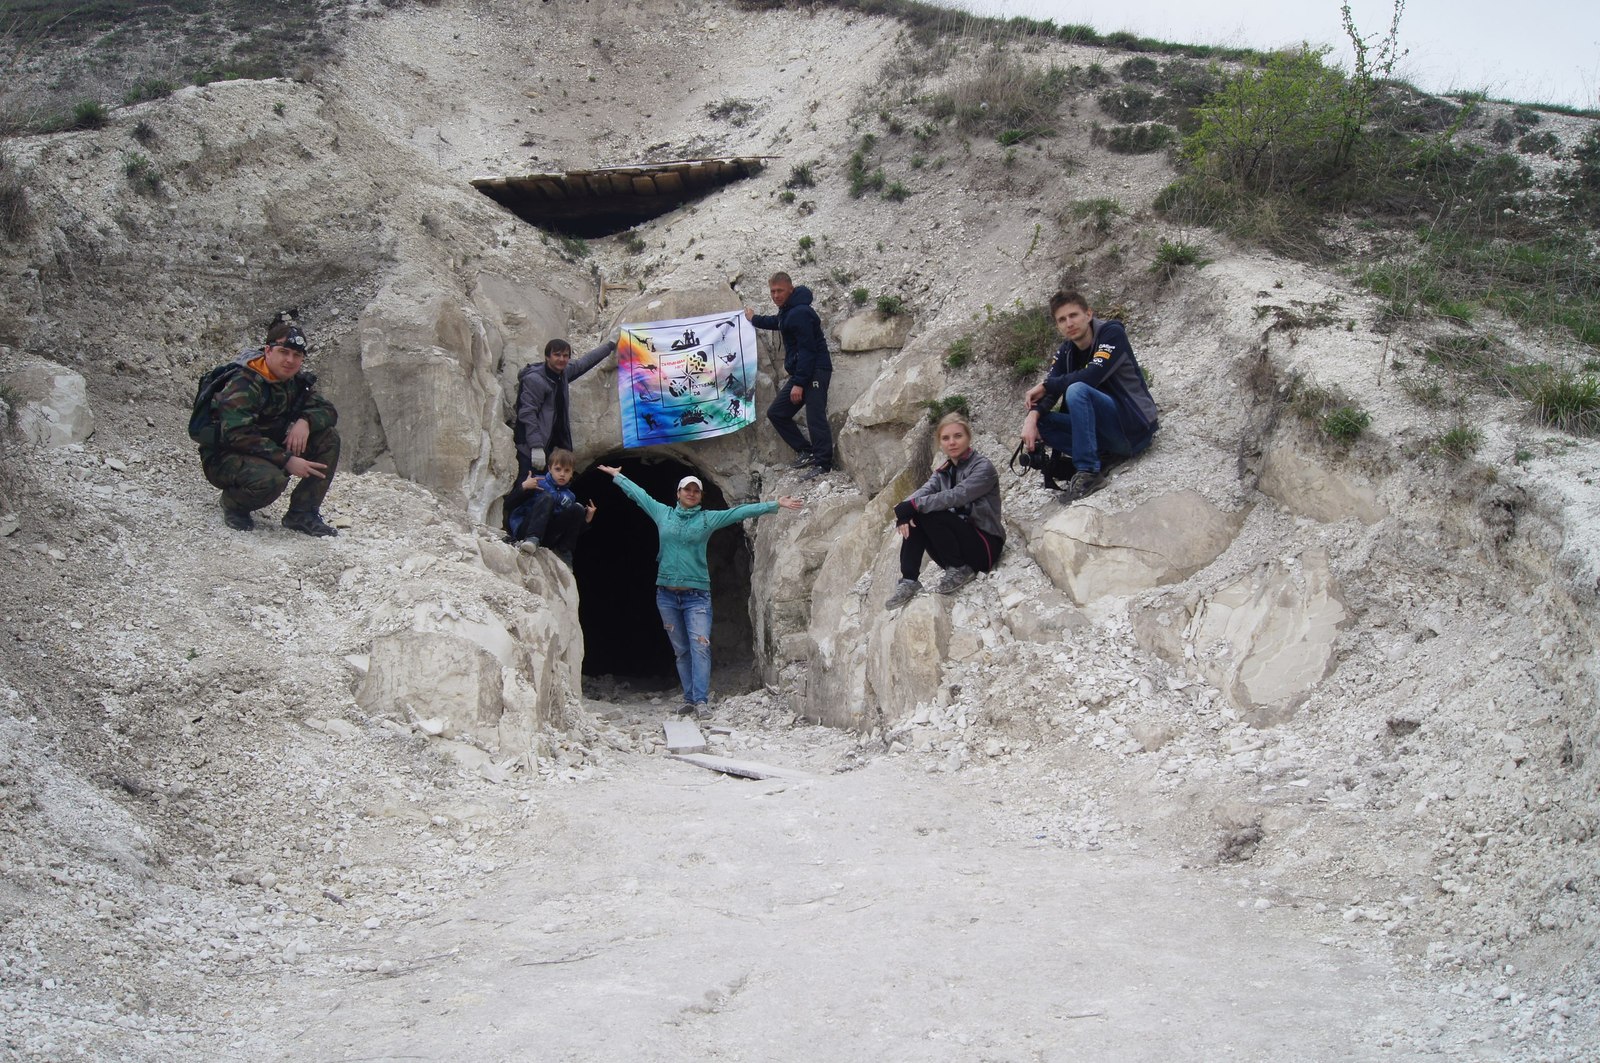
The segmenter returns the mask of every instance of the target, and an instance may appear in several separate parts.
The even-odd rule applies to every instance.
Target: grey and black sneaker
[[[898,581],[890,596],[885,602],[885,609],[890,610],[901,608],[923,590],[919,580],[903,578]]]
[[[225,525],[233,530],[244,531],[251,531],[256,527],[252,514],[248,511],[233,509],[224,501],[221,505],[222,512]]]
[[[801,452],[790,464],[790,469],[803,469],[811,465],[815,462],[815,455],[811,452]]]
[[[338,535],[337,529],[324,522],[318,511],[298,511],[290,510],[282,519],[282,526],[287,529],[297,531],[312,537],[333,537]]]
[[[819,478],[827,475],[833,471],[833,467],[831,463],[817,463],[814,460],[800,478],[803,482]]]
[[[1099,471],[1080,470],[1074,474],[1064,487],[1059,500],[1066,505],[1087,497],[1099,490],[1108,482],[1108,478]]]
[[[937,588],[937,592],[942,595],[952,594],[975,579],[977,574],[974,569],[969,566],[962,565],[946,570]]]
[[[709,702],[702,702],[694,706],[695,711],[694,715],[697,720],[704,721],[714,719],[714,712]]]
[[[676,715],[692,717],[696,715],[696,705],[686,701],[675,710]]]

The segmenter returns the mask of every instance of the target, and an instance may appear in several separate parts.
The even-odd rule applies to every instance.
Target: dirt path
[[[1085,852],[999,840],[981,800],[956,776],[927,774],[913,757],[875,759],[854,771],[791,783],[737,780],[664,758],[630,757],[608,779],[540,791],[538,811],[507,845],[517,856],[480,895],[390,939],[398,973],[350,984],[303,986],[281,1013],[307,1019],[284,1048],[290,1057],[319,1059],[764,1060],[868,1059],[975,1060],[1369,1059],[1471,1057],[1459,1038],[1418,1045],[1441,1031],[1429,998],[1383,958],[1318,935],[1305,912],[1245,908],[1202,874],[1127,847]],[[744,755],[777,764],[820,766],[830,755],[792,731]]]

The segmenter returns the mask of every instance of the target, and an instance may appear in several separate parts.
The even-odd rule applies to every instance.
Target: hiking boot
[[[796,470],[803,469],[815,463],[815,455],[811,452],[801,452],[790,464],[790,468]]]
[[[1102,488],[1107,482],[1107,477],[1098,471],[1080,470],[1074,474],[1065,486],[1060,497],[1062,503],[1069,504],[1087,497]]]
[[[252,515],[249,511],[237,510],[229,507],[226,503],[222,503],[221,507],[225,525],[231,529],[241,531],[252,531],[256,526]]]
[[[802,474],[800,478],[803,481],[808,481],[816,479],[826,475],[833,471],[833,467],[830,463],[824,464],[813,462],[807,471]]]
[[[333,537],[338,535],[337,530],[323,521],[318,511],[296,511],[290,510],[282,519],[282,526],[287,529],[300,532],[313,537]]]
[[[952,594],[976,578],[977,573],[969,566],[963,565],[946,570],[937,588],[937,592],[942,595]]]
[[[897,582],[894,590],[885,603],[885,610],[894,610],[903,606],[923,590],[919,580],[903,578]]]

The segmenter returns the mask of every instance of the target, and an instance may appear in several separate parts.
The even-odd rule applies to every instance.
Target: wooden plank
[[[669,719],[662,722],[669,754],[703,754],[707,747],[706,740],[692,719]]]
[[[810,780],[817,777],[803,771],[701,753],[693,754],[676,754],[671,758],[722,773],[754,779],[774,779],[794,781]]]

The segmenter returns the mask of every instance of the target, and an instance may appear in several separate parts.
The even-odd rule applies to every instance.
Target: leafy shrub
[[[1127,213],[1115,199],[1103,197],[1074,201],[1066,207],[1065,216],[1074,220],[1087,221],[1095,231],[1103,235],[1108,232],[1114,219]]]
[[[137,192],[154,195],[160,192],[162,179],[160,172],[151,160],[142,154],[136,152],[129,155],[124,162],[124,173]]]
[[[1572,150],[1573,166],[1558,177],[1558,185],[1569,198],[1571,205],[1579,215],[1594,221],[1600,221],[1600,127],[1591,128]]]
[[[1297,379],[1291,388],[1290,409],[1342,447],[1350,445],[1371,425],[1370,414],[1353,405],[1338,391],[1305,384]]]
[[[632,232],[628,232],[623,239],[623,245],[629,254],[637,255],[646,250],[646,242],[638,233]]]
[[[1152,82],[1156,80],[1161,68],[1157,61],[1145,56],[1136,56],[1125,61],[1119,66],[1118,71],[1123,80],[1132,81]]]
[[[924,105],[931,117],[953,118],[959,128],[971,132],[997,133],[1006,129],[1054,131],[1057,124],[1056,111],[1068,85],[1069,77],[1065,70],[1054,66],[1038,71],[996,46],[979,57],[975,71],[948,91],[930,98]]]
[[[1035,373],[1044,366],[1049,355],[1060,342],[1054,323],[1043,305],[1028,307],[1018,300],[1009,308],[997,311],[987,307],[981,343],[985,355],[989,360],[1007,368],[1016,376],[1026,376]]]
[[[1535,418],[1542,423],[1561,431],[1589,435],[1600,434],[1600,376],[1561,372],[1549,374],[1530,389],[1529,395]]]
[[[1124,123],[1144,122],[1154,116],[1159,110],[1158,97],[1149,89],[1136,85],[1124,85],[1099,94],[1096,101],[1106,114],[1116,121]]]
[[[1160,242],[1150,272],[1157,274],[1163,280],[1169,280],[1184,266],[1204,267],[1209,261],[1202,256],[1199,247],[1186,241],[1170,241],[1164,238]]]
[[[892,181],[883,190],[884,198],[900,203],[910,197],[911,193],[910,189],[900,181]]]
[[[132,130],[132,135],[136,141],[143,145],[148,146],[158,139],[156,131],[148,120],[141,118],[135,124]]]
[[[969,364],[973,356],[973,341],[971,335],[965,335],[953,342],[947,350],[944,362],[947,367],[953,369],[959,369]]]
[[[1104,146],[1113,153],[1127,155],[1150,154],[1165,149],[1175,140],[1175,132],[1173,128],[1162,123],[1157,122],[1141,125],[1127,125],[1113,126],[1108,129],[1096,126],[1091,135],[1093,142]]]
[[[1483,432],[1466,423],[1459,423],[1439,436],[1434,445],[1434,449],[1445,456],[1457,460],[1463,460],[1473,455],[1483,443]]]
[[[1517,142],[1516,146],[1518,153],[1530,155],[1554,155],[1559,147],[1559,140],[1556,135],[1548,131],[1524,134]]]
[[[855,306],[864,306],[869,297],[869,290],[864,287],[857,287],[851,291],[851,298]]]
[[[156,79],[146,79],[138,82],[124,94],[124,103],[133,104],[163,98],[175,91],[176,86],[168,81]]]
[[[904,312],[906,307],[905,300],[901,296],[894,294],[886,294],[878,297],[875,304],[877,311],[884,316],[898,316]]]
[[[101,128],[107,123],[107,111],[103,104],[94,100],[84,100],[74,106],[69,128],[77,130],[96,129]]]
[[[929,423],[935,423],[948,413],[957,412],[970,417],[970,403],[964,395],[956,394],[932,400],[928,400],[923,404],[928,411]]]
[[[815,186],[815,181],[813,173],[813,164],[808,162],[795,165],[791,170],[784,187],[791,189],[809,188]]]
[[[1352,443],[1370,426],[1371,418],[1367,412],[1351,406],[1341,406],[1329,412],[1320,420],[1319,425],[1323,432],[1338,443],[1347,446]]]

